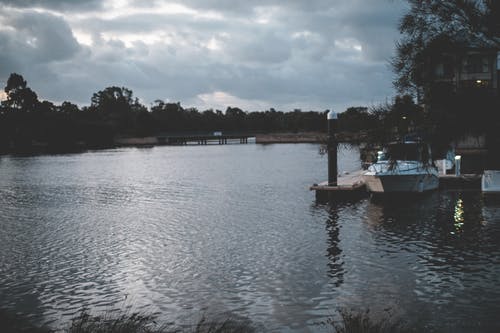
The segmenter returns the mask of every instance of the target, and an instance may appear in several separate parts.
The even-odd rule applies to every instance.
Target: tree
[[[91,101],[91,109],[97,111],[107,123],[111,125],[114,129],[120,133],[130,132],[134,132],[135,117],[147,109],[139,101],[137,98],[133,98],[133,92],[129,88],[112,86],[93,94]]]
[[[494,61],[495,55],[500,48],[500,1],[496,0],[406,0],[409,5],[409,10],[400,21],[399,29],[403,36],[397,44],[397,55],[391,60],[396,77],[394,84],[398,91],[416,96],[418,101],[425,106],[425,122],[426,132],[435,145],[445,146],[458,138],[470,135],[486,134],[488,138],[497,138],[500,143],[498,108],[500,104],[499,94],[486,87],[468,85],[466,82],[458,84],[453,81],[453,72],[462,70],[461,63],[471,51],[479,52]],[[436,79],[438,67],[445,73],[445,66],[449,67],[447,76]]]
[[[246,124],[245,120],[246,118],[246,113],[239,108],[235,107],[227,107],[225,114],[228,126],[228,128],[227,129],[236,131],[239,130],[246,130]]]
[[[11,73],[8,79],[7,84],[4,90],[6,94],[10,95],[8,94],[14,93],[19,90],[24,89],[27,87],[27,83],[22,76],[16,73]]]
[[[67,114],[75,114],[79,112],[80,111],[77,105],[67,101],[64,101],[58,109],[61,112]]]
[[[180,102],[176,103],[166,103],[162,100],[156,100],[154,105],[151,107],[152,115],[155,120],[157,127],[160,131],[177,131],[182,130],[185,126],[187,122],[186,116],[184,110],[181,105]]]
[[[409,12],[400,20],[399,29],[403,36],[396,46],[398,52],[391,62],[397,77],[394,84],[400,93],[411,93],[415,95],[422,92],[417,89],[425,83],[425,61],[429,52],[437,52],[436,47],[443,46],[443,43],[456,43],[462,41],[474,41],[485,47],[500,48],[500,2],[496,0],[406,0],[410,7]]]
[[[133,93],[131,90],[124,87],[120,87],[112,86],[113,87],[108,87],[103,90],[93,94],[91,101],[91,106],[95,108],[97,111],[110,114],[122,114],[131,111],[132,107],[134,103],[133,97]]]
[[[39,104],[38,98],[36,93],[28,87],[27,88],[27,83],[22,76],[16,73],[13,73],[9,76],[6,87],[5,86],[4,90],[7,96],[6,100],[1,103],[7,108],[11,110],[17,110],[25,112],[35,111]]]
[[[374,116],[369,112],[367,107],[350,107],[345,111],[338,115],[339,125],[341,130],[354,132],[362,130],[366,130],[370,129],[373,125]]]

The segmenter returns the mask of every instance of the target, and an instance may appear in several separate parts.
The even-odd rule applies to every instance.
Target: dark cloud
[[[19,12],[8,12],[5,16],[0,13],[0,19],[5,29],[0,30],[0,45],[1,72],[2,76],[7,74],[7,72],[29,70],[32,66],[44,64],[55,61],[61,61],[69,59],[75,55],[80,50],[80,46],[73,36],[72,31],[68,24],[62,18],[46,13],[38,13],[33,11]]]
[[[37,1],[37,6],[60,10],[57,16],[29,9],[28,2],[16,1],[18,9],[7,7],[0,13],[0,23],[10,28],[0,30],[0,61],[2,65],[0,80],[5,81],[10,72],[16,71],[26,75],[31,85],[42,97],[56,101],[70,100],[82,104],[88,104],[92,93],[111,85],[129,86],[146,104],[160,98],[209,108],[214,104],[235,100],[255,109],[263,105],[285,108],[302,107],[322,110],[333,107],[340,109],[352,105],[376,103],[392,95],[391,82],[392,75],[386,62],[392,55],[397,32],[396,26],[403,9],[399,2],[358,0],[344,1],[319,0],[310,2],[295,0],[284,1],[274,0],[241,1],[237,0],[185,0],[171,10],[166,1],[150,1],[136,0],[127,2],[133,7],[123,7],[108,0],[104,6],[118,6],[116,10],[103,11],[91,10],[101,8],[100,2],[92,2],[83,7],[69,1]],[[5,4],[15,1],[0,1]]]
[[[61,18],[50,14],[31,12],[27,12],[20,14],[12,14],[4,21],[15,29],[15,36],[18,42],[26,46],[31,52],[32,58],[41,61],[54,61],[63,60],[69,58],[77,52],[80,46],[74,37],[71,29],[67,23]]]

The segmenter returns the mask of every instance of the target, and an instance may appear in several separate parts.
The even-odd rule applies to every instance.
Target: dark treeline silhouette
[[[92,95],[90,105],[82,108],[66,100],[60,106],[48,101],[40,101],[37,95],[27,84],[21,75],[12,72],[4,89],[7,98],[0,105],[0,150],[4,152],[17,152],[37,150],[50,150],[59,151],[76,149],[80,147],[95,148],[112,146],[114,138],[180,133],[201,133],[205,134],[215,131],[237,133],[325,131],[325,112],[321,112],[296,110],[292,112],[283,112],[272,109],[260,112],[247,112],[235,107],[228,107],[225,112],[210,109],[201,112],[194,108],[183,108],[180,103],[172,103],[156,100],[149,108],[140,103],[131,90],[124,87],[109,87]]]
[[[225,111],[209,109],[201,112],[195,108],[183,108],[180,103],[170,103],[157,99],[149,108],[141,104],[129,88],[112,86],[93,94],[90,106],[81,107],[68,101],[56,105],[48,101],[40,101],[34,91],[28,87],[27,83],[21,75],[12,72],[4,90],[7,97],[0,105],[0,152],[19,152],[50,151],[59,152],[90,148],[112,147],[116,137],[140,137],[160,135],[191,134],[207,134],[217,131],[228,133],[248,134],[286,132],[326,132],[326,111],[302,111],[297,109],[290,112],[277,111],[273,108],[265,111],[246,112],[236,107],[228,107]],[[421,122],[418,116],[417,107],[409,96],[395,98],[394,103],[372,108],[362,107],[352,107],[339,114],[339,127],[342,132],[369,134],[373,140],[382,141],[392,133],[401,131],[401,126]]]

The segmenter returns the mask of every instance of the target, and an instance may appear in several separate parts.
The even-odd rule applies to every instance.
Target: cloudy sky
[[[237,106],[249,111],[274,108],[286,111],[297,108],[320,111],[333,108],[342,112],[347,106],[374,105],[395,95],[391,83],[393,77],[388,62],[394,51],[394,43],[398,38],[397,23],[405,9],[403,0],[103,0],[0,0],[0,84],[3,89],[10,72],[22,74],[40,98],[59,103],[66,100],[87,106],[93,93],[112,85],[128,87],[146,106],[158,99],[181,103],[184,107],[215,108],[223,110],[228,106]]]

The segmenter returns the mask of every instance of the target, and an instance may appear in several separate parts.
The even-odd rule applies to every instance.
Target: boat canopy
[[[405,142],[403,143],[392,143],[387,146],[384,150],[379,160],[395,161],[399,160],[410,161],[417,161],[428,162],[430,158],[430,154],[428,145],[424,143],[418,142]]]

